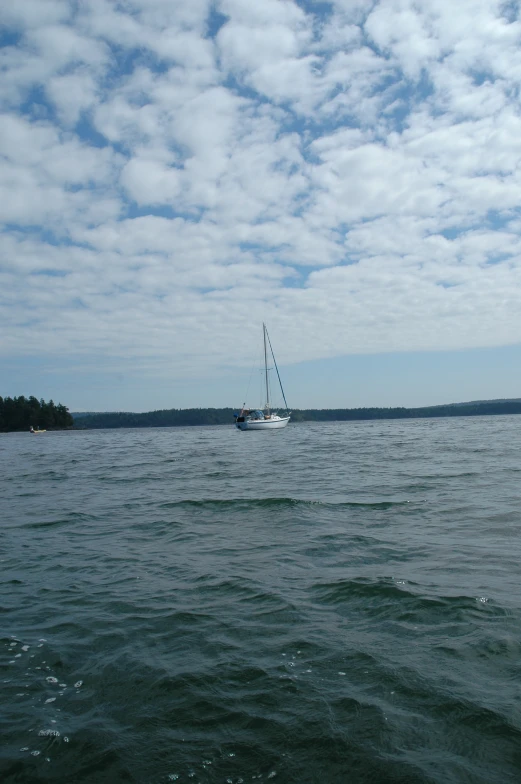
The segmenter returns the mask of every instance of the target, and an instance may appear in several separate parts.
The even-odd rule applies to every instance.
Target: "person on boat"
[[[30,425],[30,432],[33,433],[34,431],[34,429],[32,425]]]

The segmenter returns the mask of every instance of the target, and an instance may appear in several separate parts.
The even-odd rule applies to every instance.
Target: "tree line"
[[[158,410],[144,413],[116,412],[71,415],[66,406],[30,397],[0,398],[0,432],[23,431],[31,427],[50,430],[74,427],[84,429],[184,426],[233,424],[233,408],[203,408]],[[342,421],[494,415],[521,414],[521,400],[498,400],[415,408],[397,407],[393,408],[317,409],[294,410],[291,417],[292,422],[315,421]]]
[[[228,424],[233,423],[233,408],[218,409],[212,408],[200,409],[180,409],[160,410],[143,413],[119,412],[91,414],[83,414],[79,416],[74,416],[74,422],[75,428],[84,428],[88,429],[109,428],[160,427]]]
[[[56,405],[52,400],[46,403],[43,399],[39,400],[33,396],[28,397],[21,396],[0,398],[0,432],[25,431],[31,427],[42,430],[63,429],[72,427],[74,422],[68,408],[60,403]]]
[[[291,422],[316,421],[343,421],[470,416],[521,414],[521,401],[482,401],[474,403],[454,404],[416,408],[397,407],[393,408],[320,409],[293,410],[291,417]],[[111,413],[84,414],[73,417],[75,428],[95,429],[106,428],[162,427],[233,424],[233,408],[193,408],[161,410],[144,413],[117,412]]]
[[[424,418],[498,415],[513,414],[521,414],[521,401],[482,401],[473,403],[452,404],[414,408],[397,407],[391,408],[324,409],[311,409],[294,411],[292,415],[292,421],[335,421],[389,419]]]

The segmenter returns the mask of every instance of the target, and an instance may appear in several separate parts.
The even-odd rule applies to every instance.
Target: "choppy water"
[[[10,782],[194,782],[400,782],[521,782],[521,417],[293,425],[272,433],[241,433],[230,427],[0,435],[0,736],[0,781]]]

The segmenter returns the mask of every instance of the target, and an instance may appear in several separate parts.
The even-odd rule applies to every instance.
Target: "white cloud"
[[[46,85],[46,92],[50,101],[55,108],[61,121],[66,128],[74,127],[83,112],[87,111],[94,105],[97,98],[97,83],[91,74],[79,68],[76,72],[51,78]]]
[[[424,7],[410,0],[334,0],[330,12],[285,0],[172,3],[168,0],[130,0],[123,4],[97,0],[86,3],[21,0],[2,11],[2,23],[14,36],[2,53],[0,95],[6,108],[0,122],[1,319],[4,354],[22,355],[36,351],[74,358],[98,356],[158,369],[168,366],[176,374],[201,374],[203,368],[244,362],[255,326],[264,320],[285,337],[280,361],[292,362],[347,353],[501,345],[520,341],[521,223],[519,216],[521,126],[518,87],[521,70],[521,24],[495,0],[434,1]],[[215,36],[211,25],[218,18],[223,23]]]
[[[22,226],[40,226],[46,230],[68,232],[72,223],[92,221],[103,203],[107,216],[117,214],[119,207],[115,208],[109,201],[114,169],[117,165],[118,157],[110,148],[99,149],[79,141],[77,137],[62,133],[49,122],[32,122],[11,113],[0,116],[0,154],[4,160],[0,170],[0,220],[5,224],[18,224]]]
[[[0,11],[0,23],[7,28],[11,28],[16,31],[24,30],[32,28],[39,28],[43,25],[49,24],[53,24],[67,20],[70,17],[72,9],[69,5],[61,0],[24,0],[24,2],[11,3],[7,3],[3,5]]]
[[[149,157],[133,157],[122,170],[121,182],[130,198],[140,205],[160,205],[165,203],[170,204],[174,203],[179,194],[181,187],[179,171],[165,162]]]
[[[84,63],[96,66],[105,65],[108,55],[107,49],[103,42],[79,34],[68,25],[49,25],[38,29],[29,31],[26,35],[26,43],[28,48],[38,53],[43,61],[50,64],[54,71],[75,63]]]

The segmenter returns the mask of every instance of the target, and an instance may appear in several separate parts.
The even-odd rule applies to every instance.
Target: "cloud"
[[[50,103],[54,108],[64,128],[73,128],[80,119],[82,113],[93,107],[97,99],[97,83],[93,76],[87,71],[77,69],[74,73],[52,77],[46,85],[45,89]]]
[[[60,0],[25,0],[24,2],[8,4],[2,8],[2,14],[0,20],[4,27],[16,31],[24,31],[32,28],[39,29],[42,25],[55,24],[64,21],[70,18],[72,9],[67,3],[64,3]]]
[[[2,354],[68,357],[72,363],[109,361],[162,373],[195,377],[211,368],[248,363],[251,338],[263,320],[282,336],[280,361],[289,363],[355,353],[503,345],[521,341],[519,302],[521,260],[519,211],[521,132],[518,86],[521,73],[521,24],[513,4],[435,1],[423,7],[409,0],[335,0],[330,5],[278,0],[254,3],[243,0],[198,0],[182,5],[163,0],[69,2],[22,0],[1,11],[5,42],[1,58],[0,179],[1,262],[0,267]]]

